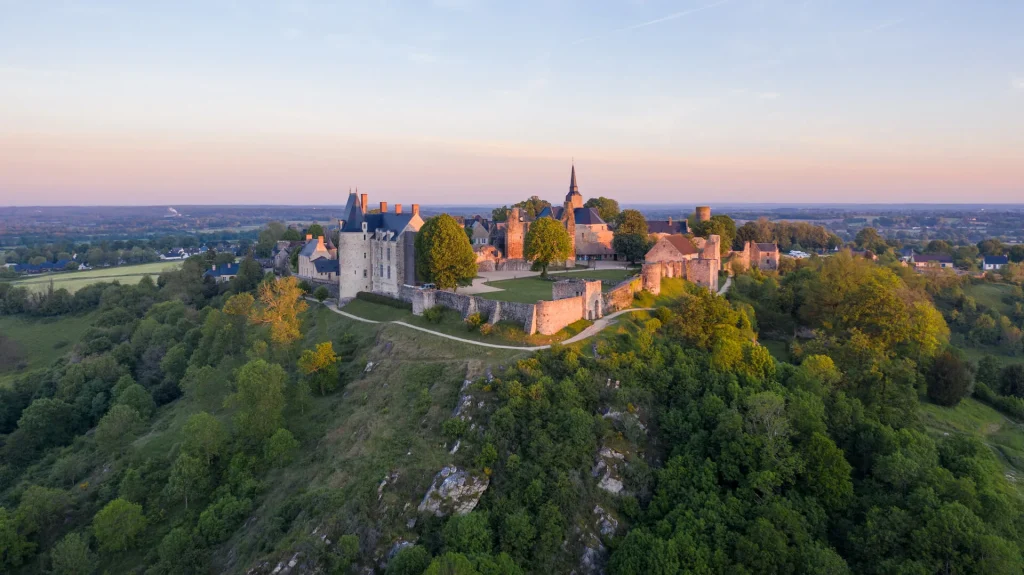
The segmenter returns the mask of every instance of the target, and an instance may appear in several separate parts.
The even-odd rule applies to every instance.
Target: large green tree
[[[538,219],[531,224],[525,239],[525,258],[531,260],[541,268],[541,276],[546,278],[548,266],[552,263],[569,260],[572,256],[572,245],[567,231],[562,223],[551,218],[544,217]]]
[[[591,198],[584,203],[584,207],[589,208],[596,208],[601,218],[608,223],[613,223],[620,212],[620,208],[618,202],[613,199],[600,196],[601,197]]]
[[[955,350],[947,348],[938,354],[934,359],[927,378],[927,393],[929,398],[937,404],[950,407],[958,404],[960,400],[969,394],[972,388],[973,378],[971,371],[967,363]]]
[[[116,552],[124,551],[133,547],[140,533],[145,529],[147,522],[140,505],[119,498],[111,501],[95,515],[92,523],[93,531],[101,551]]]
[[[476,275],[476,259],[468,237],[462,227],[449,214],[442,214],[428,219],[417,234],[415,241],[416,248],[417,274],[423,281],[431,282],[441,289],[456,289],[458,285],[471,281]]]
[[[233,419],[241,437],[258,444],[270,436],[283,422],[283,410],[285,403],[284,391],[287,374],[280,365],[269,363],[262,359],[256,359],[249,362],[239,369],[236,379],[237,392],[229,398],[230,403],[239,408]]]
[[[95,433],[95,439],[100,448],[109,453],[118,453],[126,449],[135,438],[142,430],[145,424],[144,420],[134,408],[127,405],[120,404],[112,407],[100,421]]]
[[[78,533],[70,533],[55,545],[51,553],[51,572],[55,575],[91,575],[94,571],[97,563],[95,554],[90,550],[87,537]]]
[[[639,234],[624,234],[616,232],[613,237],[613,241],[612,245],[616,253],[623,255],[629,262],[634,264],[639,260],[643,258],[651,246],[648,240],[648,236]]]
[[[695,235],[707,238],[711,235],[720,235],[720,251],[723,256],[727,255],[733,248],[733,242],[737,234],[737,229],[734,220],[730,217],[726,215],[715,215],[708,220],[703,222],[699,222],[694,226],[693,231]]]
[[[618,215],[615,231],[618,234],[631,234],[648,236],[648,229],[646,220],[642,213],[637,210],[631,209],[625,209]]]

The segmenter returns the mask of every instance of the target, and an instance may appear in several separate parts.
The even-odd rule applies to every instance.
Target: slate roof
[[[230,264],[222,264],[214,269],[207,270],[204,274],[204,277],[220,277],[237,275],[240,264],[236,263]]]
[[[328,273],[333,273],[337,274],[339,271],[339,264],[338,260],[327,258],[318,258],[312,262],[316,270],[316,272],[321,274]]]
[[[320,238],[313,238],[312,240],[308,241],[301,251],[299,252],[300,257],[311,257],[317,250],[320,244]]]
[[[953,259],[951,255],[945,254],[916,254],[913,256],[915,262],[922,262],[926,263],[929,262],[952,263]]]
[[[601,225],[606,223],[600,216],[597,208],[574,208],[573,213],[576,224],[585,225]],[[564,213],[564,206],[550,206],[544,208],[536,217],[550,217],[557,220],[561,220]]]
[[[778,251],[777,245],[773,243],[757,243],[758,249],[762,252],[774,252]]]
[[[684,234],[690,232],[686,220],[652,220],[647,222],[648,234]]]
[[[62,270],[67,264],[72,262],[73,260],[63,259],[56,262],[44,262],[40,264],[18,264],[14,266],[14,271],[22,273],[40,273],[45,271]]]
[[[984,256],[984,265],[1008,265],[1008,256]]]

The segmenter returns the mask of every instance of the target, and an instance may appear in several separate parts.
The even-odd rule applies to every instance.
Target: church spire
[[[571,174],[570,188],[569,191],[571,193],[578,193],[578,186],[576,180],[574,162],[573,162]]]

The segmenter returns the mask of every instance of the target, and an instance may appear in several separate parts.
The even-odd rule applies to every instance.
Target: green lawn
[[[1024,494],[1024,426],[985,404],[967,397],[954,408],[947,408],[928,403],[921,403],[921,419],[931,434],[939,436],[949,433],[967,433],[976,436],[991,448],[1003,464],[1008,475],[1015,478],[1019,490]]]
[[[0,366],[0,386],[6,385],[21,373],[47,367],[70,350],[91,324],[94,318],[94,313],[74,316],[64,316],[56,318],[33,318],[21,316],[0,316],[0,334],[13,341],[19,359],[9,366]],[[23,369],[16,368],[21,364],[25,365]]]
[[[534,303],[540,300],[550,301],[552,297],[552,287],[553,281],[543,279],[539,276],[530,276],[516,279],[487,282],[486,285],[500,289],[504,291],[480,293],[476,295],[486,299],[527,303]],[[615,282],[603,285],[603,291],[609,291],[614,285],[636,274],[638,270],[608,269],[551,274],[549,277],[556,280],[569,279],[603,280],[609,282]]]
[[[991,283],[980,283],[967,286],[964,290],[966,294],[974,297],[977,303],[995,310],[1004,315],[1011,313],[1012,308],[1002,300],[1003,297],[1011,294],[1013,286],[1009,284]]]
[[[178,261],[152,263],[102,268],[78,272],[66,272],[33,276],[13,282],[14,285],[25,287],[34,292],[42,292],[47,290],[52,280],[54,289],[65,288],[72,293],[88,285],[99,282],[116,280],[123,284],[134,284],[139,282],[144,275],[156,276],[164,270],[175,268],[182,263]]]

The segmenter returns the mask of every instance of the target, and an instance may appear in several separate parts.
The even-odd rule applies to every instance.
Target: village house
[[[688,222],[684,219],[674,219],[670,217],[666,220],[647,220],[648,235],[653,237],[656,240],[666,236],[678,234],[687,234],[690,232]]]
[[[740,267],[747,268],[755,267],[763,271],[778,270],[781,256],[777,243],[757,242],[745,241],[743,250],[738,252],[733,252],[734,256],[733,261],[737,263]]]
[[[951,255],[947,254],[935,253],[937,254],[914,254],[910,262],[918,269],[930,269],[934,268],[945,269],[953,269],[953,259]]]
[[[336,250],[328,238],[320,237],[313,237],[307,234],[307,243],[299,253],[297,276],[303,279],[319,281],[337,281],[338,265],[335,259]]]
[[[218,283],[222,283],[230,280],[237,276],[240,264],[236,263],[231,263],[229,264],[213,265],[210,270],[207,270],[203,275],[204,278],[212,278]]]
[[[984,256],[982,263],[983,271],[997,271],[1003,269],[1009,262],[1007,256]]]

